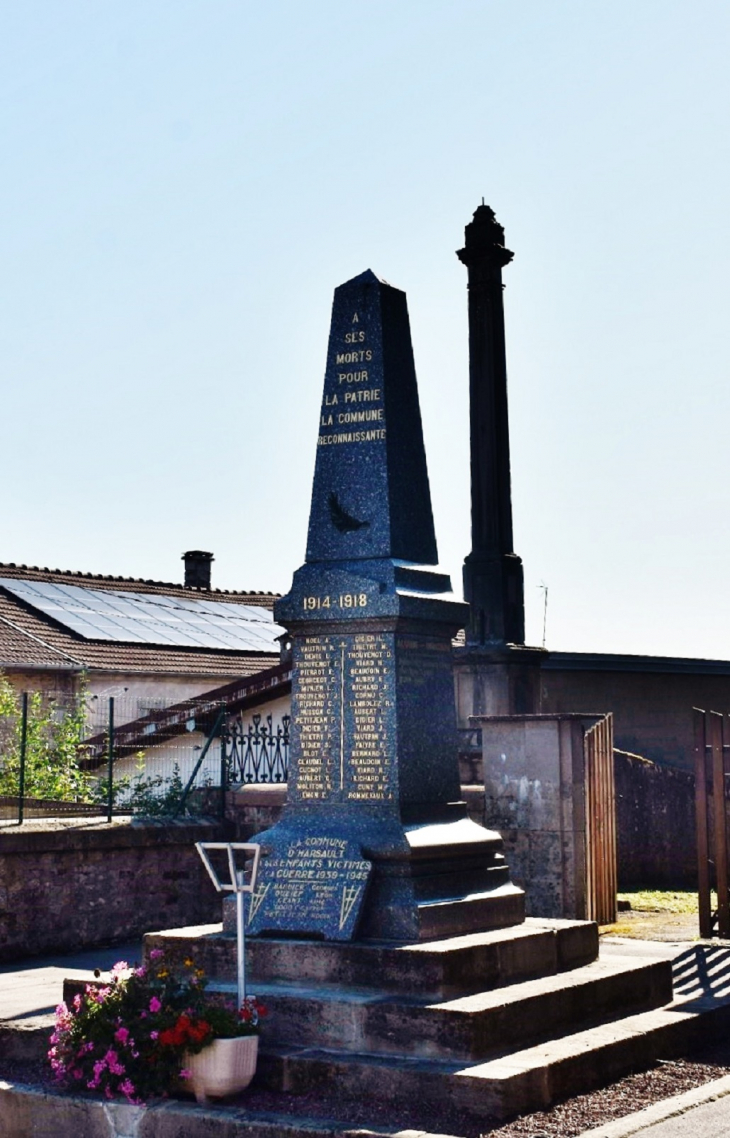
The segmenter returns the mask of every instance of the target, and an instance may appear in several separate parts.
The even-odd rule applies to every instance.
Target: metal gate
[[[706,939],[715,935],[730,939],[730,908],[728,899],[727,806],[727,754],[730,749],[730,732],[727,715],[694,708],[695,792],[700,936]],[[717,892],[717,910],[713,914],[711,892],[713,886]]]
[[[600,925],[610,924],[616,921],[617,866],[616,813],[613,756],[613,716],[608,714],[584,732],[584,745],[586,792],[586,916]]]

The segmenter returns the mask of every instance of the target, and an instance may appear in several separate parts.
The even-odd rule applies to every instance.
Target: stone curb
[[[679,1116],[694,1108],[718,1099],[730,1094],[730,1075],[728,1075],[683,1093],[661,1101],[633,1114],[612,1121],[584,1132],[578,1138],[628,1138],[656,1124]]]
[[[174,1138],[194,1134],[200,1138],[215,1138],[217,1133],[223,1138],[454,1138],[452,1136],[407,1129],[394,1134],[386,1129],[374,1130],[329,1119],[251,1112],[235,1104],[205,1106],[177,1101],[155,1102],[146,1107],[131,1106],[121,1102],[109,1102],[0,1079],[0,1135],[31,1135],[35,1138]]]

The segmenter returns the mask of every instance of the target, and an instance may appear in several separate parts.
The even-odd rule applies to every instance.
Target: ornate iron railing
[[[244,723],[240,717],[231,718],[227,723],[221,738],[221,744],[224,749],[228,784],[263,783],[283,783],[288,779],[290,715],[284,715],[279,723],[274,727],[272,714],[267,715],[263,723],[261,714],[254,714],[251,722]]]

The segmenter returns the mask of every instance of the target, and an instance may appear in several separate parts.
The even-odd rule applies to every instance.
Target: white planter
[[[202,1104],[210,1097],[222,1097],[236,1093],[249,1085],[255,1073],[258,1047],[258,1035],[216,1039],[197,1054],[186,1054],[182,1066],[191,1073],[191,1077],[183,1084],[194,1093],[197,1101]]]

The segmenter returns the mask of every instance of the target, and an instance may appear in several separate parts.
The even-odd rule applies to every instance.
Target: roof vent
[[[211,564],[214,559],[213,553],[201,551],[188,551],[182,555],[185,565],[185,572],[184,583],[185,587],[211,590]]]

